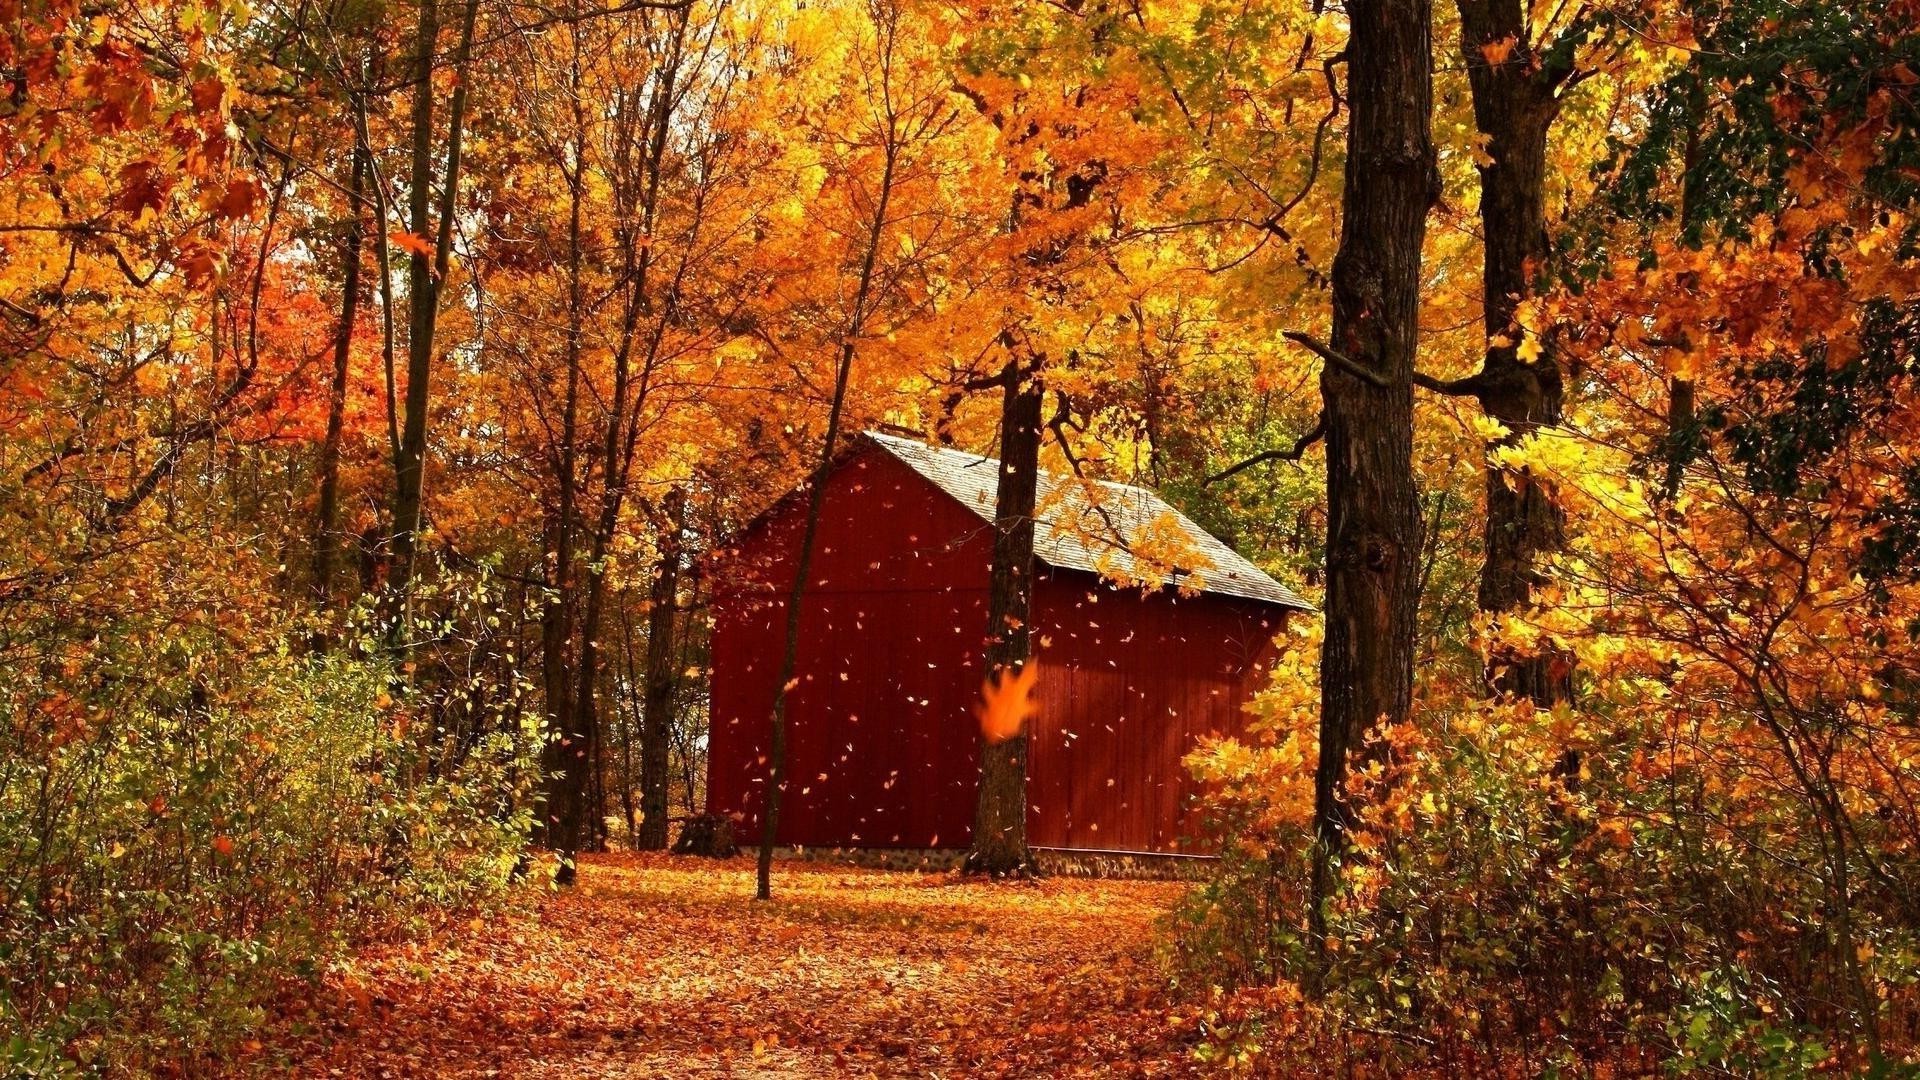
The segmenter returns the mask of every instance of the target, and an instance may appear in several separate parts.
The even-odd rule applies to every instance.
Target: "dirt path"
[[[696,1077],[1173,1075],[1192,1071],[1191,1059],[1155,990],[1162,984],[1150,961],[1152,925],[1181,887],[1163,883],[1068,879],[997,886],[926,875],[804,864],[780,864],[773,904],[753,903],[751,864],[603,855],[584,865],[578,888],[503,918],[462,926],[456,934],[373,952],[288,1019],[305,1033],[276,1036],[253,1059],[275,1072],[344,1077]]]

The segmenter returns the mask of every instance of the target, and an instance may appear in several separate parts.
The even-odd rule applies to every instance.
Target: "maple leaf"
[[[414,233],[401,231],[396,231],[390,234],[390,238],[393,243],[407,251],[425,258],[433,255],[433,247],[430,241]]]
[[[1003,667],[983,684],[981,701],[976,710],[984,737],[990,743],[1000,743],[1020,734],[1026,720],[1037,713],[1032,697],[1038,671],[1037,665],[1027,664],[1015,673]]]
[[[216,207],[218,213],[228,218],[239,219],[251,216],[259,200],[261,189],[257,183],[249,179],[243,178],[228,184]]]
[[[1485,43],[1479,48],[1482,54],[1490,65],[1497,67],[1507,63],[1517,48],[1518,40],[1516,36],[1510,35],[1501,39]]]

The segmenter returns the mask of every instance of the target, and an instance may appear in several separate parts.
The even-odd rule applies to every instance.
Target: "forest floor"
[[[708,1077],[1182,1075],[1192,1072],[1196,1011],[1170,1006],[1153,952],[1155,924],[1183,887],[1176,883],[1068,878],[995,885],[956,877],[793,862],[776,863],[773,902],[754,902],[752,862],[606,854],[584,859],[577,887],[421,940],[371,949],[328,979],[324,992],[288,1006],[248,1057],[274,1074],[356,1077]]]

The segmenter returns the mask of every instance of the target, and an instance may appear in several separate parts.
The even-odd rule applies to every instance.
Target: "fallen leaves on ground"
[[[462,923],[431,939],[374,949],[328,979],[324,993],[285,1010],[251,1064],[272,1072],[348,1077],[690,1077],[1188,1075],[1197,1071],[1183,1025],[1159,995],[1165,980],[1151,961],[1153,924],[1182,887],[1172,883],[1056,878],[1016,885],[822,864],[781,864],[776,870],[774,902],[754,902],[751,863],[610,854],[585,859],[577,887],[497,918]]]

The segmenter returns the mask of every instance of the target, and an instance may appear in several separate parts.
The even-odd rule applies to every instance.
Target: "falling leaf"
[[[426,239],[414,233],[401,231],[395,231],[390,234],[390,239],[394,244],[411,253],[424,258],[432,257],[434,251],[432,243]]]
[[[1019,735],[1025,723],[1037,711],[1031,697],[1038,675],[1038,665],[1026,664],[1016,673],[1003,668],[983,685],[981,701],[976,710],[984,738],[990,743],[999,743]]]

